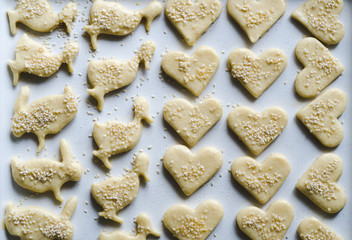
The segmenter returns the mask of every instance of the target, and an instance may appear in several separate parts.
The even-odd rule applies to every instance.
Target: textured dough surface
[[[301,221],[297,230],[298,234],[302,240],[343,240],[343,238],[335,233],[332,229],[317,219],[313,217],[309,217]]]

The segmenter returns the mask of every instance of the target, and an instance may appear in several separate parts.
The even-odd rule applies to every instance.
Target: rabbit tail
[[[77,7],[75,3],[71,2],[65,6],[59,16],[60,21],[64,23],[66,25],[67,31],[70,34],[72,30],[73,26],[73,24],[72,23],[77,15]]]

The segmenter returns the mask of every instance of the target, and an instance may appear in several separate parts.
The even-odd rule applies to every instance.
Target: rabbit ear
[[[15,103],[14,110],[15,113],[18,113],[27,105],[30,93],[30,90],[28,86],[25,86],[21,88],[19,95]]]
[[[77,205],[78,199],[77,197],[71,197],[67,202],[64,207],[61,213],[61,216],[65,216],[70,219],[73,214],[75,210]]]
[[[62,161],[63,162],[71,162],[73,160],[73,156],[71,150],[71,149],[68,143],[65,139],[61,139],[60,144],[60,150]]]

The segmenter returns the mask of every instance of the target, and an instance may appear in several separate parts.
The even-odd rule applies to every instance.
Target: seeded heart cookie
[[[196,96],[200,95],[214,75],[217,70],[220,63],[220,58],[213,48],[205,46],[201,46],[190,56],[178,51],[169,52],[163,56],[161,65],[166,74],[173,78],[176,81]]]
[[[199,188],[208,181],[218,172],[221,167],[223,163],[223,158],[220,152],[216,148],[212,147],[205,147],[199,150],[193,154],[186,146],[180,145],[176,145],[169,148],[165,153],[163,157],[163,165],[169,172],[173,177],[186,195],[189,196],[195,192]]]
[[[164,107],[163,111],[163,115],[165,120],[190,146],[194,146],[220,119],[223,113],[221,101],[213,98],[207,98],[202,101],[195,106],[186,100],[181,98],[177,98],[167,102]]]
[[[287,113],[282,109],[278,107],[272,107],[268,108],[261,113],[257,113],[253,111],[247,107],[239,107],[232,110],[229,114],[227,119],[228,125],[230,128],[248,148],[254,155],[258,155],[276,139],[281,133],[286,126],[288,120]]]
[[[329,147],[335,147],[339,145],[343,139],[344,135],[343,128],[341,124],[337,119],[344,111],[346,107],[347,103],[347,95],[342,91],[338,89],[329,89],[323,93],[314,100],[309,104],[301,109],[297,112],[297,116],[301,121],[309,130],[324,146]]]
[[[227,8],[228,12],[234,19],[244,31],[248,36],[249,40],[253,43],[257,42],[259,38],[263,36],[285,12],[286,8],[286,0],[228,0],[227,4]]]
[[[297,76],[295,83],[295,88],[298,94],[303,97],[308,98],[316,96],[342,73],[344,69],[343,65],[335,58],[325,46],[316,39],[310,37],[301,40],[297,45],[295,50],[298,60],[303,64],[304,68]]]
[[[335,233],[332,229],[317,219],[313,217],[309,217],[301,221],[297,230],[298,234],[302,240],[343,240],[343,238]]]
[[[282,200],[276,200],[265,211],[253,206],[247,207],[240,210],[237,215],[237,223],[239,227],[250,239],[255,240],[262,240],[266,239],[275,240],[279,240],[283,239],[293,219],[294,215],[294,210],[290,203],[286,201]]]
[[[269,49],[262,53],[259,57],[250,50],[245,48],[240,48],[231,52],[228,58],[228,65],[230,70],[233,77],[238,79],[245,88],[249,91],[251,95],[257,98],[262,95],[265,90],[277,79],[286,67],[287,63],[287,57],[285,53],[281,50],[275,48]]]
[[[193,46],[200,36],[207,31],[210,26],[219,16],[222,10],[222,6],[221,1],[217,0],[196,0],[198,1],[190,0],[167,0],[165,7],[165,14],[170,21],[175,27],[182,36],[188,45]]]
[[[303,4],[299,7],[292,13],[292,17],[300,22],[316,37],[323,42],[327,44],[335,44],[339,43],[342,39],[344,35],[344,28],[338,17],[342,10],[344,5],[343,0],[308,0]]]
[[[163,220],[162,220],[165,226],[174,236],[180,240],[191,240],[195,239],[200,240],[205,240],[215,228],[223,217],[224,213],[223,207],[215,200],[206,200],[199,204],[197,208],[193,209],[186,205],[180,204],[175,205],[169,208],[164,215]]]
[[[291,168],[290,163],[285,156],[281,154],[275,153],[267,157],[262,163],[258,163],[255,159],[247,156],[236,159],[233,163],[231,169],[232,174],[235,180],[239,183],[258,201],[262,204],[268,202],[281,186],[287,177],[290,172]]]
[[[336,183],[342,174],[343,168],[342,160],[336,155],[331,153],[326,153],[328,154],[323,154],[316,159],[313,163],[298,181],[296,187],[305,195],[309,198],[323,210],[329,213],[337,213],[345,206],[346,202],[346,196],[344,191],[341,186]]]

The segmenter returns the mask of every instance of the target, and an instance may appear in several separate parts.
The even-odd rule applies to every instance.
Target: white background
[[[86,100],[96,105],[95,100],[86,93],[87,83],[86,73],[89,59],[94,59],[90,50],[89,39],[81,27],[86,24],[83,19],[87,18],[91,3],[77,0],[79,12],[71,38],[79,41],[80,51],[74,65],[75,71],[72,75],[67,72],[67,67],[63,66],[57,75],[44,79],[26,74],[21,74],[21,79],[17,87],[12,86],[12,76],[7,65],[8,59],[14,59],[15,44],[23,33],[30,30],[22,24],[18,24],[19,30],[15,36],[10,35],[6,12],[6,8],[15,8],[15,1],[1,0],[0,21],[1,38],[0,73],[1,78],[0,95],[0,146],[1,150],[0,173],[0,218],[4,216],[5,202],[12,201],[18,203],[23,199],[26,206],[35,205],[43,206],[58,214],[61,210],[51,192],[32,197],[30,192],[18,186],[12,179],[10,171],[10,158],[15,155],[20,155],[22,161],[36,157],[37,139],[29,134],[17,139],[11,134],[10,127],[14,103],[22,86],[28,85],[31,91],[30,102],[35,99],[52,94],[62,94],[65,84],[70,85],[81,99],[77,116],[60,134],[46,137],[46,149],[38,156],[58,159],[60,138],[67,138],[75,156],[89,172],[78,182],[65,184],[61,191],[66,201],[72,195],[79,196],[79,203],[72,219],[75,230],[74,239],[97,239],[102,229],[131,231],[135,226],[132,219],[142,212],[146,212],[151,218],[154,228],[162,232],[160,239],[173,239],[171,235],[162,225],[161,220],[164,213],[170,206],[181,202],[194,207],[204,200],[211,198],[218,200],[224,206],[225,214],[221,222],[208,239],[248,239],[238,228],[234,218],[241,208],[252,205],[265,209],[276,199],[287,199],[295,208],[295,217],[286,235],[287,239],[298,239],[296,231],[300,221],[309,216],[315,216],[330,226],[347,240],[352,234],[351,226],[352,218],[351,192],[352,186],[351,174],[352,169],[351,102],[349,98],[347,109],[339,120],[344,122],[345,138],[337,148],[324,148],[297,119],[295,115],[298,110],[312,100],[299,98],[294,89],[294,79],[302,67],[295,57],[294,48],[302,37],[312,35],[289,15],[304,1],[288,1],[286,13],[257,43],[251,44],[244,33],[227,13],[224,0],[222,13],[219,18],[199,40],[194,47],[187,46],[162,13],[154,22],[148,36],[142,23],[131,35],[123,37],[100,36],[98,42],[98,51],[95,58],[106,57],[128,60],[145,40],[154,40],[158,46],[151,63],[151,70],[145,71],[142,66],[133,84],[105,96],[105,107],[101,113],[87,105]],[[98,118],[103,122],[116,118],[124,122],[131,121],[133,115],[131,98],[138,93],[149,100],[151,114],[155,115],[155,122],[144,128],[142,136],[136,147],[129,152],[112,157],[113,169],[109,172],[114,176],[121,176],[132,160],[133,154],[142,149],[150,156],[149,174],[151,179],[149,183],[142,182],[139,194],[134,202],[119,213],[125,221],[122,225],[102,219],[94,220],[101,208],[95,203],[90,194],[91,183],[103,180],[107,171],[97,159],[93,158],[91,153],[96,146],[93,140],[87,136],[92,133],[93,120]],[[162,165],[160,160],[167,148],[177,143],[184,144],[183,140],[164,122],[161,114],[164,104],[175,96],[198,101],[208,93],[223,102],[224,113],[222,118],[200,141],[192,150],[197,150],[205,146],[211,145],[223,150],[224,164],[218,174],[190,197],[186,197]],[[266,205],[261,205],[234,181],[228,170],[233,160],[244,155],[251,155],[247,149],[227,127],[226,119],[234,104],[246,105],[259,112],[270,106],[279,106],[287,111],[289,118],[288,124],[281,135],[257,158],[260,162],[272,153],[282,153],[290,160],[292,167],[291,173],[280,189]],[[344,171],[339,182],[346,190],[347,204],[339,214],[329,214],[325,213],[294,188],[298,179],[315,159],[324,152],[333,152],[343,157]],[[232,50],[241,47],[247,47],[258,54],[269,48],[276,47],[285,51],[288,57],[288,64],[284,72],[258,100],[253,99],[237,80],[232,79],[229,73],[225,71],[227,64],[227,57]],[[218,72],[198,100],[171,80],[159,78],[161,55],[167,50],[179,50],[190,54],[201,45],[212,46],[222,57]],[[340,16],[346,30],[344,39],[337,45],[329,47],[332,52],[345,66],[345,72],[327,88],[337,87],[345,91],[351,98],[352,82],[351,64],[352,60],[352,20],[352,1],[345,1],[345,6]],[[43,42],[47,37],[54,52],[59,52],[67,38],[57,37],[63,33],[63,27],[46,34],[35,34],[44,38],[36,40]],[[134,1],[119,1],[132,9],[140,9],[150,1]],[[60,3],[53,3],[57,13],[69,2],[65,0]],[[0,239],[16,239],[4,231],[0,231]],[[93,117],[86,114],[93,111]],[[141,6],[136,6],[136,2],[140,2]],[[141,81],[141,77],[150,79]],[[99,173],[99,179],[94,178]]]

